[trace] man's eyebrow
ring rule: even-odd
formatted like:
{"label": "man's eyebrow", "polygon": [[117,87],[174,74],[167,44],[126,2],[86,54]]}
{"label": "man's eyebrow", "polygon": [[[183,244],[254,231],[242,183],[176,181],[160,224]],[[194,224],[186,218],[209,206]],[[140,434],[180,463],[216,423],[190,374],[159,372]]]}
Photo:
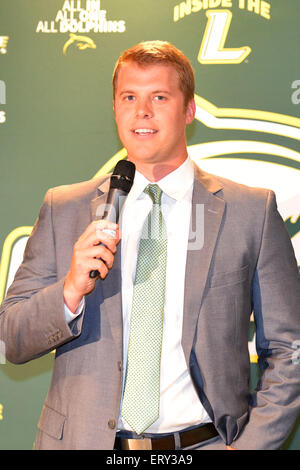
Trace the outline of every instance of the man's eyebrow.
{"label": "man's eyebrow", "polygon": [[134,94],[135,92],[131,90],[123,90],[125,91],[121,91],[120,94],[120,95],[127,94]]}
{"label": "man's eyebrow", "polygon": [[[153,94],[158,94],[160,93],[169,95],[173,94],[170,91],[166,90],[155,90],[150,92]],[[132,90],[128,89],[130,90],[124,90],[120,92],[120,95],[127,94],[134,94],[137,92]]]}
{"label": "man's eyebrow", "polygon": [[157,91],[153,91],[152,93],[158,95],[158,94],[162,94],[171,96],[173,94],[169,91],[167,90],[155,90]]}

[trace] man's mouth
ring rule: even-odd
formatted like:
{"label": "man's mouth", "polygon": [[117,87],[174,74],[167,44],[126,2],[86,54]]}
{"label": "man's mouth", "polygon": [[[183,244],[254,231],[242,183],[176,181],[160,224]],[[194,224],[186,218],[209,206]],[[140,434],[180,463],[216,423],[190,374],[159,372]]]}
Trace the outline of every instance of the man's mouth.
{"label": "man's mouth", "polygon": [[137,135],[143,136],[146,135],[156,134],[158,131],[154,129],[140,128],[136,129],[133,129],[133,133]]}

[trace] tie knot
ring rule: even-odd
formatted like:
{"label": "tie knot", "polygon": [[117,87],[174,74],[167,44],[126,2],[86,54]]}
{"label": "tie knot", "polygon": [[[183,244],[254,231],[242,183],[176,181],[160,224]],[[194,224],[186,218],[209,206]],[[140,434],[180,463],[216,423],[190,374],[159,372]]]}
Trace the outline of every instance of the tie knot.
{"label": "tie knot", "polygon": [[162,191],[160,187],[156,184],[150,184],[145,188],[144,192],[148,195],[149,195],[153,202],[153,204],[161,204],[161,199]]}

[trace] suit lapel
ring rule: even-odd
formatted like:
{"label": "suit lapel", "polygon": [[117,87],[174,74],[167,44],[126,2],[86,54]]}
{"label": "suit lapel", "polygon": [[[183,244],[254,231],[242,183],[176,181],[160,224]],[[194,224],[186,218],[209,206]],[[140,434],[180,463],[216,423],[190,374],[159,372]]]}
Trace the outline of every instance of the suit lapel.
{"label": "suit lapel", "polygon": [[109,189],[110,182],[110,178],[107,178],[101,183],[97,189],[97,196],[92,200],[90,205],[91,217],[91,221],[101,219],[105,205],[107,197],[107,193]]}
{"label": "suit lapel", "polygon": [[[122,357],[122,339],[123,335],[122,328],[122,314],[121,291],[121,244],[120,242],[116,253],[113,267],[108,274],[105,280],[97,280],[95,289],[101,289],[102,291],[104,302],[100,309],[104,310],[110,324],[112,335],[120,361]],[[110,179],[108,178],[98,187],[99,195],[91,201],[91,220],[96,220],[101,219],[107,198],[107,193],[109,189]]]}
{"label": "suit lapel", "polygon": [[225,207],[225,201],[215,194],[223,188],[216,178],[203,172],[196,167],[193,193],[192,200],[192,213],[190,227],[190,239],[192,239],[193,226],[197,226],[195,217],[199,217],[199,205],[203,205],[203,220],[204,224],[203,229],[203,246],[196,249],[194,243],[189,243],[187,254],[183,321],[182,345],[187,364],[189,364],[189,358],[195,334],[197,321],[207,280],[209,270]]}

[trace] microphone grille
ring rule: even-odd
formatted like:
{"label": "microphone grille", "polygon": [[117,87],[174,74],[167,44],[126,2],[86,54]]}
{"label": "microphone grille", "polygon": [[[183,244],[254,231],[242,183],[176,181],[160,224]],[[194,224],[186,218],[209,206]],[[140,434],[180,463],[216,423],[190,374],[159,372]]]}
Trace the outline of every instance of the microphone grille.
{"label": "microphone grille", "polygon": [[127,193],[129,192],[132,186],[134,178],[135,172],[135,165],[131,162],[127,160],[120,160],[116,165],[112,173],[110,187],[120,189]]}

